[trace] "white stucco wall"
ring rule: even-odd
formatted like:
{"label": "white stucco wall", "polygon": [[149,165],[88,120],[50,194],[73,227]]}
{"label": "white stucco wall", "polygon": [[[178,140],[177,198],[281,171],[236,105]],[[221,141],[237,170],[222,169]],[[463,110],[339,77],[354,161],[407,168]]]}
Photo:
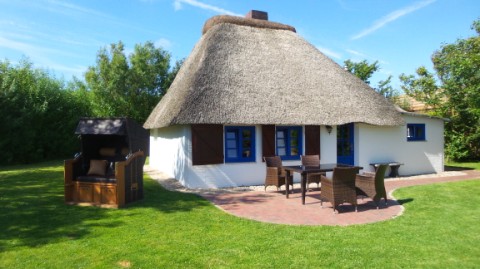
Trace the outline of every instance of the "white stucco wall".
{"label": "white stucco wall", "polygon": [[355,163],[364,167],[364,171],[373,171],[373,168],[368,164],[376,162],[397,162],[404,163],[399,170],[400,175],[410,175],[443,172],[444,158],[444,122],[440,119],[419,116],[403,115],[407,124],[410,123],[425,123],[426,141],[407,141],[406,134],[406,126],[386,127],[382,127],[363,124],[356,124],[355,136]]}
{"label": "white stucco wall", "polygon": [[149,165],[171,177],[174,177],[183,184],[185,184],[185,174],[187,171],[187,167],[189,152],[186,146],[190,136],[190,127],[187,125],[178,125],[160,129],[154,129],[150,130],[150,152]]}
{"label": "white stucco wall", "polygon": [[337,130],[336,126],[332,126],[332,130],[330,134],[326,130],[325,126],[321,126],[321,133],[320,137],[321,143],[320,149],[321,163],[336,163],[337,161]]}
{"label": "white stucco wall", "polygon": [[[212,165],[200,165],[192,166],[191,137],[191,130],[189,125],[183,125],[151,130],[150,148],[150,165],[155,168],[178,180],[185,186],[191,188],[211,188],[256,185],[263,185],[265,178],[265,164],[262,160],[262,126],[256,126],[256,161],[247,163],[228,163]],[[363,171],[374,171],[369,163],[393,161],[404,163],[399,170],[401,175],[431,173],[443,171],[443,120],[404,115],[406,123],[426,123],[426,141],[406,142],[406,126],[388,127],[381,127],[364,124],[355,124],[355,164],[365,167]],[[335,125],[329,135],[325,127],[321,126],[320,144],[321,148],[321,163],[337,163],[336,145],[337,138]],[[301,161],[284,161],[284,165],[298,165]],[[298,182],[301,177],[295,173],[294,180]]]}
{"label": "white stucco wall", "polygon": [[255,130],[256,158],[256,162],[240,163],[228,163],[212,165],[200,165],[192,166],[190,157],[189,161],[187,186],[194,188],[210,188],[221,187],[242,186],[263,184],[265,176],[265,166],[261,159],[261,128],[256,125]]}
{"label": "white stucco wall", "polygon": [[[262,160],[262,141],[261,126],[256,126],[256,161],[247,163],[228,163],[212,165],[202,165],[192,166],[191,149],[191,131],[190,126],[185,125],[151,130],[150,146],[151,144],[150,165],[153,167],[180,181],[185,186],[191,188],[209,188],[239,186],[258,185],[262,185],[265,180],[265,164]],[[321,163],[328,163],[336,162],[336,128],[334,127],[332,133],[328,134],[325,127],[321,126]],[[295,165],[300,164],[300,161],[284,161],[284,165]],[[300,176],[295,173],[294,178],[295,182],[300,180]]]}

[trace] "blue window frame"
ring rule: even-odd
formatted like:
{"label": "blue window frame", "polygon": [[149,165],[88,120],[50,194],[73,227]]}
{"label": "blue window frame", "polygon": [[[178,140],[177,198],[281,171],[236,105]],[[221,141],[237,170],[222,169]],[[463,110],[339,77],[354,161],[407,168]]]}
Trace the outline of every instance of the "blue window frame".
{"label": "blue window frame", "polygon": [[302,133],[302,126],[276,126],[276,154],[282,158],[282,160],[299,160],[302,153],[303,148]]}
{"label": "blue window frame", "polygon": [[426,139],[425,124],[407,124],[407,141],[425,141]]}
{"label": "blue window frame", "polygon": [[225,162],[255,162],[255,126],[225,126]]}

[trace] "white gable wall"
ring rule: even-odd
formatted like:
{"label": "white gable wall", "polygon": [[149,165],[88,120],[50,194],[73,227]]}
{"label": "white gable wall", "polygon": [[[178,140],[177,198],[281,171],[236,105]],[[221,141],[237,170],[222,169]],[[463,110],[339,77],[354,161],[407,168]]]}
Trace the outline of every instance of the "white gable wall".
{"label": "white gable wall", "polygon": [[152,129],[150,132],[150,152],[149,165],[171,177],[175,178],[183,184],[185,184],[185,174],[187,171],[187,162],[189,153],[187,146],[187,138],[190,137],[190,126],[186,125],[178,125],[159,129]]}
{"label": "white gable wall", "polygon": [[407,141],[406,132],[407,126],[383,127],[375,126],[364,124],[356,124],[356,131],[355,129],[356,141],[355,150],[356,154],[355,162],[360,166],[364,167],[364,171],[373,171],[373,167],[369,163],[382,162],[398,162],[403,163],[399,170],[400,175],[407,175],[433,173],[443,172],[444,158],[444,138],[443,134],[444,128],[444,123],[441,119],[419,116],[403,115],[407,124],[410,123],[420,123],[425,124],[426,141]]}

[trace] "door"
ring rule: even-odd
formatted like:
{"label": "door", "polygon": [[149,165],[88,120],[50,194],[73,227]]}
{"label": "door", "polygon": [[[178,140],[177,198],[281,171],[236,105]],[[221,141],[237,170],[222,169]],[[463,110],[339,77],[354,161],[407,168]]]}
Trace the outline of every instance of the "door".
{"label": "door", "polygon": [[340,163],[354,165],[354,124],[352,123],[343,125],[337,126],[337,163]]}

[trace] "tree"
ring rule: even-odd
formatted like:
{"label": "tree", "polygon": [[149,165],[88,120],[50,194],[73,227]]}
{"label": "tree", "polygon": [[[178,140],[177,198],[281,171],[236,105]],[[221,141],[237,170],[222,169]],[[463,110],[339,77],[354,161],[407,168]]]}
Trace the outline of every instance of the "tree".
{"label": "tree", "polygon": [[444,98],[444,94],[437,85],[436,80],[433,73],[429,72],[423,65],[416,70],[416,76],[402,74],[398,77],[403,84],[401,87],[405,93],[415,99],[424,103],[428,106],[432,108],[431,113],[434,115],[441,115],[438,110],[442,104]]}
{"label": "tree", "polygon": [[85,75],[87,86],[93,94],[92,102],[95,114],[99,116],[127,116],[132,118],[141,123],[144,122],[154,107],[165,93],[172,82],[178,70],[177,68],[170,69],[170,54],[160,48],[156,48],[152,42],[148,42],[136,45],[133,52],[127,57],[124,51],[124,46],[121,41],[116,44],[111,44],[109,51],[104,48],[98,52],[97,57],[96,66],[89,67]]}
{"label": "tree", "polygon": [[389,100],[394,100],[394,98],[398,96],[398,94],[393,88],[390,83],[391,83],[392,75],[388,75],[390,76],[385,80],[382,80],[378,82],[378,84],[377,88],[375,88],[376,91],[385,97]]}
{"label": "tree", "polygon": [[[377,61],[370,64],[365,60],[358,62],[354,62],[350,60],[344,61],[345,69],[359,78],[366,83],[370,85],[370,79],[374,73],[378,71],[380,68]],[[393,88],[390,84],[391,82],[392,76],[390,76],[385,80],[379,81],[378,86],[374,89],[389,100],[395,103],[398,93]]]}
{"label": "tree", "polygon": [[26,163],[49,159],[61,158],[72,154],[78,147],[78,142],[73,134],[75,127],[78,122],[80,115],[88,115],[88,106],[85,100],[77,96],[71,91],[65,89],[63,82],[52,77],[45,71],[33,68],[32,64],[25,58],[16,66],[12,66],[8,61],[0,62],[0,113],[1,117],[0,122],[0,164]]}
{"label": "tree", "polygon": [[354,62],[350,60],[346,60],[345,62],[344,60],[345,68],[345,69],[359,78],[363,81],[368,84],[370,84],[369,80],[374,73],[379,70],[379,68],[378,61],[373,62],[375,63],[370,64],[365,60],[364,60],[360,62]]}
{"label": "tree", "polygon": [[414,97],[419,95],[425,102],[436,106],[436,113],[451,120],[446,125],[445,131],[446,153],[449,157],[456,160],[480,159],[480,19],[472,24],[472,29],[476,31],[477,35],[466,39],[458,39],[455,43],[442,45],[440,49],[433,53],[432,60],[438,80],[423,67],[417,69],[418,78],[403,75],[404,89]]}

